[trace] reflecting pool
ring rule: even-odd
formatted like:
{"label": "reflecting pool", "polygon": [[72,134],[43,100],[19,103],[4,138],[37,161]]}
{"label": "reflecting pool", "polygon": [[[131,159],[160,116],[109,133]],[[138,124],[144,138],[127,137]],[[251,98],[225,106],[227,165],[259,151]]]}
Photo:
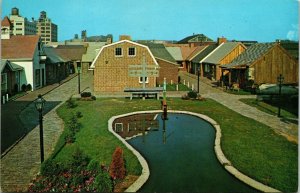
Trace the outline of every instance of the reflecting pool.
{"label": "reflecting pool", "polygon": [[169,113],[167,121],[163,122],[160,113],[157,117],[159,124],[159,129],[126,141],[140,152],[147,161],[150,169],[150,176],[148,180],[138,192],[257,192],[255,190],[237,179],[226,171],[221,165],[217,159],[214,151],[215,131],[214,127],[207,122],[195,116],[185,114]]}

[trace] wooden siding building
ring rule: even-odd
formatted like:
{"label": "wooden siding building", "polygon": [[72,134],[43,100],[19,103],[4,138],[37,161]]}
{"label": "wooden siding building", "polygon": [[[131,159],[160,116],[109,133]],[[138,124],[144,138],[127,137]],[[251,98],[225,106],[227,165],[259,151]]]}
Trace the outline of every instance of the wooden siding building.
{"label": "wooden siding building", "polygon": [[277,77],[281,74],[283,75],[285,84],[298,84],[299,79],[298,70],[298,64],[295,58],[292,57],[280,44],[276,43],[258,43],[251,46],[244,52],[238,57],[228,64],[223,66],[223,70],[229,72],[229,81],[238,83],[242,87],[248,86],[250,84],[261,84],[266,83],[277,84]]}

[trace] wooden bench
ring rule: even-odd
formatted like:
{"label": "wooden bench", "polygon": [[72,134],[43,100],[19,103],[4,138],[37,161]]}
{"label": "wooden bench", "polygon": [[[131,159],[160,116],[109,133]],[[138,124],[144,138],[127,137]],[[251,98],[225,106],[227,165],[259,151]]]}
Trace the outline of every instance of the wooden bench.
{"label": "wooden bench", "polygon": [[137,97],[141,98],[142,96],[143,100],[147,97],[150,98],[148,97],[153,97],[153,98],[155,97],[158,101],[159,99],[159,93],[163,91],[163,88],[161,87],[157,87],[155,88],[144,88],[146,89],[138,88],[126,88],[125,87],[124,92],[128,92],[131,93],[130,100],[134,99],[133,98],[133,97]]}

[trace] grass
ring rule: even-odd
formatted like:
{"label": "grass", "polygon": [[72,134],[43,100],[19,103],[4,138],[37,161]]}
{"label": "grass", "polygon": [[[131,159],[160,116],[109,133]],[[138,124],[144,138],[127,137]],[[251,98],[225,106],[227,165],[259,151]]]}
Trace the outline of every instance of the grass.
{"label": "grass", "polygon": [[[168,99],[168,109],[190,111],[204,114],[212,118],[220,124],[222,131],[221,145],[224,153],[234,166],[242,172],[259,181],[284,192],[296,192],[298,185],[298,145],[290,142],[285,139],[285,138],[274,133],[272,129],[265,125],[243,116],[227,108],[212,100],[208,99],[205,101],[184,101],[178,98]],[[155,110],[160,109],[160,101],[154,100],[134,100],[130,101],[127,99],[98,99],[95,101],[76,101],[78,106],[73,109],[68,109],[64,103],[57,111],[60,117],[67,121],[72,112],[75,113],[78,111],[82,112],[83,117],[78,120],[82,126],[81,130],[76,135],[76,140],[74,144],[64,146],[55,158],[66,163],[77,145],[87,154],[92,158],[97,160],[106,165],[110,164],[113,152],[117,146],[121,146],[124,151],[127,169],[129,175],[137,175],[141,174],[141,167],[136,157],[120,142],[108,131],[108,119],[112,116],[139,110]]]}
{"label": "grass", "polygon": [[[277,116],[278,110],[278,106],[266,103],[267,102],[257,100],[255,99],[249,99],[245,98],[247,99],[240,99],[240,101],[251,106],[255,107],[259,110],[272,115]],[[296,110],[290,109],[290,107],[286,107],[285,109],[284,105],[283,108],[281,110],[280,115],[285,118],[298,118],[297,112],[296,114],[295,111]],[[296,105],[296,108],[298,108],[298,105]],[[285,110],[286,108],[288,110]]]}
{"label": "grass", "polygon": [[228,90],[223,90],[226,92],[231,94],[240,95],[251,95],[253,94],[249,91],[248,91],[241,89],[239,91],[235,90],[226,89]]}
{"label": "grass", "polygon": [[[179,83],[178,86],[178,91],[191,91],[191,88],[190,88],[185,85],[181,83]],[[171,86],[171,84],[167,84],[167,88],[166,86],[167,91],[176,91],[176,84],[172,84]]]}

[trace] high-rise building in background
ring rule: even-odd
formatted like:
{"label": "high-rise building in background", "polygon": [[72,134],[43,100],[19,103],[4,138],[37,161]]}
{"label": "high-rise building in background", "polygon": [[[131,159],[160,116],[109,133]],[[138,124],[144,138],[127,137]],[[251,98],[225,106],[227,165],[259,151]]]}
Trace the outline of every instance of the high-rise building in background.
{"label": "high-rise building in background", "polygon": [[50,42],[57,42],[57,25],[53,23],[52,23],[51,19],[47,17],[47,15],[45,11],[41,11],[40,14],[40,16],[37,22],[36,23],[37,34],[40,35],[42,42],[46,44]]}
{"label": "high-rise building in background", "polygon": [[12,9],[11,14],[9,17],[9,19],[13,26],[12,33],[14,35],[35,35],[36,33],[36,24],[33,18],[31,19],[33,20],[28,20],[25,16],[25,18],[20,15],[19,14],[19,9],[15,7],[13,8]]}

